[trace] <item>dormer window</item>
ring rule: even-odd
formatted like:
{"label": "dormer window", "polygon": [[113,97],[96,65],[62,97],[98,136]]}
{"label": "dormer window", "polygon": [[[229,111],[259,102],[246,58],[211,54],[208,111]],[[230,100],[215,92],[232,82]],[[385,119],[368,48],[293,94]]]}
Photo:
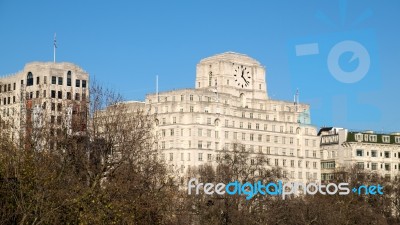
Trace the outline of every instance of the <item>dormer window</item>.
{"label": "dormer window", "polygon": [[390,143],[390,136],[382,136],[382,142],[386,143]]}
{"label": "dormer window", "polygon": [[368,141],[369,139],[369,135],[368,134],[364,134],[364,141]]}
{"label": "dormer window", "polygon": [[362,141],[362,134],[355,134],[355,140],[358,141]]}
{"label": "dormer window", "polygon": [[375,135],[370,135],[369,137],[369,141],[372,142],[376,142],[377,140],[377,136]]}

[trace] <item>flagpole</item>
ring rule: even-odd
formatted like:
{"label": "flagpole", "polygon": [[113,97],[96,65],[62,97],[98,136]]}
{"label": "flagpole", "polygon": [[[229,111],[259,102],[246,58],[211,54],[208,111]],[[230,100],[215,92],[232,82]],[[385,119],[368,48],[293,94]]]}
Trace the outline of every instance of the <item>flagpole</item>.
{"label": "flagpole", "polygon": [[157,103],[159,102],[159,94],[158,91],[159,93],[158,88],[158,75],[156,75],[156,89]]}
{"label": "flagpole", "polygon": [[54,37],[53,52],[53,61],[55,64],[56,60],[56,47],[57,49],[56,42],[56,34],[55,32]]}

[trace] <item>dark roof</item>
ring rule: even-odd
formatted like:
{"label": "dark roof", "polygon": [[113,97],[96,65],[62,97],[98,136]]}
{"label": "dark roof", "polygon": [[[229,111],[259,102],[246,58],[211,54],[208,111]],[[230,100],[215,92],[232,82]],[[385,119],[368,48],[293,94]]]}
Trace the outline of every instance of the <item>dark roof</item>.
{"label": "dark roof", "polygon": [[326,131],[329,131],[333,129],[333,127],[324,127],[320,129],[318,133],[318,137],[322,132]]}

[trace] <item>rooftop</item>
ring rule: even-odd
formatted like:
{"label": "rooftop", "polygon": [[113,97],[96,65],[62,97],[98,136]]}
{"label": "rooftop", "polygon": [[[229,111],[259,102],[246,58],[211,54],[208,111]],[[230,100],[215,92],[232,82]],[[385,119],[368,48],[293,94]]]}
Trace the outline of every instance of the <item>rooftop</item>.
{"label": "rooftop", "polygon": [[231,52],[227,52],[218,54],[205,58],[200,61],[200,63],[207,63],[211,61],[224,61],[233,62],[233,61],[242,63],[246,64],[255,65],[261,65],[258,61],[244,54],[233,52],[229,51]]}

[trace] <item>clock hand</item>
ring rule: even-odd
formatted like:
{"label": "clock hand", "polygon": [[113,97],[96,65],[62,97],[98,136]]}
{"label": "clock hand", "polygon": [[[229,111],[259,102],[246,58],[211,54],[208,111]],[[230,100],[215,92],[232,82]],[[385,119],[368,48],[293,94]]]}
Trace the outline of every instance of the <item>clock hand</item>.
{"label": "clock hand", "polygon": [[241,76],[246,83],[247,83],[249,82],[245,79],[244,74],[244,70],[242,70],[242,75]]}

